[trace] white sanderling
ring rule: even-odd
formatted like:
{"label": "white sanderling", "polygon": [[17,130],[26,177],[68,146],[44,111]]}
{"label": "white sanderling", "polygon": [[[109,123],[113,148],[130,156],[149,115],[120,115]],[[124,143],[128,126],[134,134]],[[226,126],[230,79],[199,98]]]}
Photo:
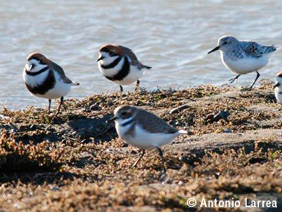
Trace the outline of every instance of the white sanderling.
{"label": "white sanderling", "polygon": [[272,53],[276,51],[276,47],[272,46],[264,46],[252,41],[239,41],[234,37],[225,35],[218,39],[218,46],[211,50],[208,54],[209,54],[215,51],[220,50],[221,54],[221,58],[224,65],[233,72],[237,74],[234,78],[230,79],[230,83],[231,83],[238,79],[240,75],[245,74],[256,71],[257,75],[253,83],[251,84],[250,88],[251,90],[260,75],[258,71],[260,69],[267,65],[269,58]]}

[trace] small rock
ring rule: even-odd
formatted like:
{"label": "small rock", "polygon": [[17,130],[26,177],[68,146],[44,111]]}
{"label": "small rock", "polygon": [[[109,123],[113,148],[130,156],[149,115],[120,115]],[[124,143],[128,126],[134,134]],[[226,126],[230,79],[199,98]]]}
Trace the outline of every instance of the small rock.
{"label": "small rock", "polygon": [[268,159],[267,158],[253,157],[254,158],[250,158],[248,162],[249,164],[253,164],[258,163],[262,164],[268,161]]}
{"label": "small rock", "polygon": [[232,133],[232,130],[229,128],[225,128],[227,129],[223,130],[224,133]]}
{"label": "small rock", "polygon": [[17,131],[18,129],[18,128],[15,124],[11,123],[9,123],[10,127],[13,128],[14,131]]}
{"label": "small rock", "polygon": [[110,100],[108,101],[107,102],[107,106],[112,106],[113,104],[114,103]]}
{"label": "small rock", "polygon": [[185,183],[183,181],[179,181],[178,184],[180,186],[181,186]]}
{"label": "small rock", "polygon": [[31,125],[29,127],[30,130],[35,130],[39,128],[39,125],[35,124]]}
{"label": "small rock", "polygon": [[220,172],[215,172],[217,173],[214,173],[215,178],[218,179],[221,174]]}
{"label": "small rock", "polygon": [[60,191],[61,190],[60,187],[55,186],[50,189],[53,191]]}
{"label": "small rock", "polygon": [[91,111],[96,110],[100,110],[99,104],[97,101],[96,103],[90,106],[90,110],[93,110]]}
{"label": "small rock", "polygon": [[[4,120],[5,119],[9,119],[11,117],[8,116],[0,115],[0,120],[3,119]],[[0,212],[1,212],[1,211],[0,210]]]}
{"label": "small rock", "polygon": [[186,104],[184,105],[183,105],[173,109],[168,113],[173,114],[174,114],[179,112],[190,107],[188,106],[190,105]]}
{"label": "small rock", "polygon": [[169,182],[170,180],[170,179],[166,172],[160,172],[159,177],[159,182],[162,182],[160,183],[165,184]]}
{"label": "small rock", "polygon": [[124,147],[128,147],[128,145],[129,144],[125,143],[121,146]]}
{"label": "small rock", "polygon": [[194,166],[195,161],[196,162],[200,162],[200,159],[197,157],[193,155],[188,156],[190,157],[186,156],[182,155],[184,156],[180,156],[179,159],[181,161],[186,164],[191,165],[189,166]]}
{"label": "small rock", "polygon": [[131,154],[136,154],[138,153],[134,150],[131,150]]}
{"label": "small rock", "polygon": [[210,114],[206,117],[206,121],[209,123],[217,122],[222,119],[226,121],[228,121],[228,117],[230,116],[230,112],[226,110],[222,110],[215,114]]}

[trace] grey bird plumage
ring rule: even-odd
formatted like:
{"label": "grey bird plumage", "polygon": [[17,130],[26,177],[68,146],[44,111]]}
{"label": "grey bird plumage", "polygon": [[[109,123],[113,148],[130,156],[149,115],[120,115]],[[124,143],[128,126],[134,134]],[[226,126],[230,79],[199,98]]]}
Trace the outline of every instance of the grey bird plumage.
{"label": "grey bird plumage", "polygon": [[[160,147],[169,143],[176,137],[181,134],[187,134],[187,131],[177,129],[173,127],[168,124],[163,120],[157,116],[151,113],[133,106],[121,106],[116,108],[114,112],[114,118],[111,120],[115,120],[115,125],[118,135],[128,143],[138,148],[142,149],[142,155],[134,165],[135,166],[143,156],[146,149],[149,150],[157,149],[163,161],[162,151]],[[163,166],[165,171],[164,164]]]}
{"label": "grey bird plumage", "polygon": [[238,79],[240,75],[254,72],[258,73],[253,83],[251,84],[250,88],[251,90],[260,75],[258,71],[265,66],[266,66],[269,60],[270,54],[276,51],[276,47],[272,45],[273,46],[264,46],[252,41],[242,41],[238,40],[234,37],[230,36],[222,36],[218,41],[218,45],[207,54],[209,54],[215,51],[220,50],[221,54],[221,58],[224,65],[233,72],[238,75],[231,79],[230,80],[231,83]]}

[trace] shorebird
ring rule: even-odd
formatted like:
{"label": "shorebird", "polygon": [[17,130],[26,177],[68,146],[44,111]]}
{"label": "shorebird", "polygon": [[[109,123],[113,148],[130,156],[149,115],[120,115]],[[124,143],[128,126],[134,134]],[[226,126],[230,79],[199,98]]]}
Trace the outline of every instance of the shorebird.
{"label": "shorebird", "polygon": [[49,102],[48,112],[50,113],[51,104],[51,100],[54,99],[60,98],[60,103],[57,112],[55,116],[59,113],[64,100],[64,96],[68,94],[72,85],[78,86],[79,83],[74,82],[68,78],[65,74],[63,70],[60,66],[48,59],[41,53],[37,52],[30,54],[27,58],[25,66],[23,73],[23,78],[26,86],[29,92],[33,95],[38,97],[47,98]]}
{"label": "shorebird", "polygon": [[138,88],[140,83],[140,79],[143,75],[144,69],[151,69],[151,67],[144,65],[138,60],[136,56],[132,51],[132,50],[126,47],[119,45],[108,44],[101,47],[99,52],[98,65],[100,71],[107,79],[112,81],[120,85],[121,93],[123,89],[122,85],[128,85],[134,83],[136,80],[136,91]]}
{"label": "shorebird", "polygon": [[257,75],[254,81],[249,88],[252,89],[260,75],[258,71],[262,68],[267,65],[271,54],[277,50],[274,46],[264,46],[252,41],[239,41],[234,37],[225,35],[218,39],[218,46],[211,50],[208,54],[209,54],[215,51],[220,50],[221,54],[221,58],[224,65],[233,72],[237,74],[235,77],[229,80],[231,83],[238,79],[242,74],[247,74],[251,72],[256,72]]}
{"label": "shorebird", "polygon": [[179,130],[173,127],[168,124],[163,120],[157,116],[151,113],[133,106],[121,106],[116,108],[114,112],[114,116],[111,120],[115,120],[115,127],[117,132],[119,136],[123,139],[129,144],[139,148],[143,151],[138,159],[131,167],[135,167],[144,155],[146,150],[150,150],[157,149],[158,152],[162,160],[162,164],[164,172],[166,172],[164,162],[163,153],[160,147],[169,143],[176,137],[182,134],[187,134],[187,131],[183,130]]}
{"label": "shorebird", "polygon": [[276,84],[274,86],[274,90],[275,96],[277,100],[278,103],[282,104],[282,71],[281,71],[277,74],[276,79]]}

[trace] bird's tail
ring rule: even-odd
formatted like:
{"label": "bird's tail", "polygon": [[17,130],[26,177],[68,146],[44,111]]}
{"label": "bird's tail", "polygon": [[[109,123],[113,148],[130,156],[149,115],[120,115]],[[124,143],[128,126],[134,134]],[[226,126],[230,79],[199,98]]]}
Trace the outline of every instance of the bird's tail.
{"label": "bird's tail", "polygon": [[184,130],[179,130],[178,133],[181,134],[187,134],[188,132]]}
{"label": "bird's tail", "polygon": [[277,47],[273,45],[272,46],[268,46],[268,49],[269,53],[275,52],[277,49]]}
{"label": "bird's tail", "polygon": [[79,84],[81,83],[77,83],[73,81],[72,82],[71,84],[75,86],[81,85]]}

